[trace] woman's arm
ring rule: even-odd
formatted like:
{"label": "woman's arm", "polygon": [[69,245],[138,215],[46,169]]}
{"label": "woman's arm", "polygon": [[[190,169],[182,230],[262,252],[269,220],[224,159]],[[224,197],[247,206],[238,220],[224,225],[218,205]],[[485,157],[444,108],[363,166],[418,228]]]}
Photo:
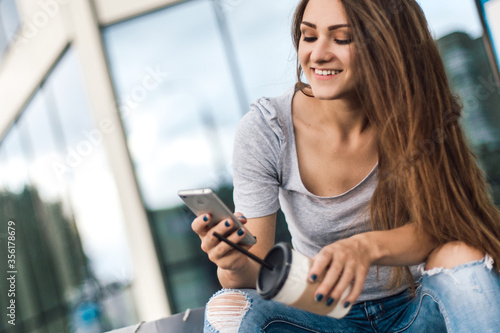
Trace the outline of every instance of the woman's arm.
{"label": "woman's arm", "polygon": [[[255,288],[258,273],[260,265],[247,257],[241,254],[224,243],[219,243],[220,252],[229,251],[228,254],[232,253],[238,256],[236,258],[228,256],[227,264],[221,260],[218,269],[218,277],[221,284],[224,288]],[[265,217],[248,219],[244,226],[249,232],[257,238],[257,242],[249,251],[261,258],[264,258],[268,251],[273,247],[275,239],[276,213]],[[231,267],[231,264],[236,262],[241,259],[243,262],[236,265],[236,267]]]}
{"label": "woman's arm", "polygon": [[323,279],[316,291],[315,296],[322,295],[324,299],[332,298],[337,301],[348,286],[352,282],[352,290],[345,301],[352,304],[360,295],[368,272],[371,265],[395,266],[405,266],[418,264],[424,262],[429,254],[436,246],[428,235],[419,232],[413,223],[399,228],[387,231],[375,231],[355,235],[324,247],[314,258],[314,263],[310,270],[309,275],[312,280],[325,274]]}
{"label": "woman's arm", "polygon": [[354,238],[359,238],[360,242],[367,248],[371,258],[370,259],[372,265],[391,266],[407,266],[419,264],[425,261],[432,250],[437,246],[428,235],[418,231],[415,225],[412,223],[402,227],[386,231],[375,231],[356,235]]}

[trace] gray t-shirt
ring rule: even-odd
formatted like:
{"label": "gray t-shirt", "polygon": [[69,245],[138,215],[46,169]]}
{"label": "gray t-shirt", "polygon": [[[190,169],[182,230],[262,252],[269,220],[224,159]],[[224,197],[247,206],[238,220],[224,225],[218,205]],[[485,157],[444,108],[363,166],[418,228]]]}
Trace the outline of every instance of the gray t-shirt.
{"label": "gray t-shirt", "polygon": [[[233,157],[234,189],[234,200],[237,212],[241,212],[248,218],[263,217],[277,212],[280,207],[284,213],[291,236],[294,249],[310,257],[316,255],[321,248],[338,240],[349,237],[355,234],[372,230],[369,221],[369,203],[377,183],[377,166],[357,185],[345,193],[332,197],[319,197],[309,192],[302,183],[299,172],[291,110],[295,89],[291,89],[278,98],[261,98],[252,104],[250,110],[240,121],[236,133]],[[378,276],[376,267],[371,267],[362,293],[357,302],[382,298],[409,287],[405,284],[393,293],[386,288],[390,275],[390,267],[379,267]],[[414,266],[411,271],[416,281],[419,277],[418,270]]]}

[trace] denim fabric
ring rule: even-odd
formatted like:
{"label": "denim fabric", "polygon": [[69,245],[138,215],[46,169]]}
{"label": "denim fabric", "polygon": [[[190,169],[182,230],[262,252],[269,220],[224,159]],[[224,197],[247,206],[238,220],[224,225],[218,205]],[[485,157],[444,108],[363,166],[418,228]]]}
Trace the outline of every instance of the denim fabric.
{"label": "denim fabric", "polygon": [[[346,317],[339,319],[316,315],[272,301],[265,301],[253,290],[243,290],[251,307],[243,318],[238,332],[249,333],[257,332],[274,333],[312,332],[325,333],[377,332],[390,333],[400,332],[415,333],[430,332],[435,333],[446,332],[487,333],[500,332],[500,274],[492,269],[492,260],[488,256],[482,260],[469,263],[450,269],[435,269],[424,273],[413,296],[409,290],[380,300],[360,302],[354,305]],[[204,332],[217,332],[207,321]]]}

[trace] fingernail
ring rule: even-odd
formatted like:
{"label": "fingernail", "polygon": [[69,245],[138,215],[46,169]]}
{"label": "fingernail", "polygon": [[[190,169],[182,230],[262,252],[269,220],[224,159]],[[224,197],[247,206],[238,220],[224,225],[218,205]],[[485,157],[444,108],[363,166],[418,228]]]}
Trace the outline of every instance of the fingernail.
{"label": "fingernail", "polygon": [[317,275],[316,274],[312,274],[310,277],[311,282],[315,282],[317,279]]}
{"label": "fingernail", "polygon": [[240,228],[237,232],[238,236],[242,236],[244,233],[245,232],[241,229]]}
{"label": "fingernail", "polygon": [[203,221],[206,222],[208,221],[208,217],[206,214],[203,218]]}
{"label": "fingernail", "polygon": [[239,217],[242,219],[246,219],[246,217],[242,215],[242,216]]}
{"label": "fingernail", "polygon": [[334,302],[335,301],[334,298],[330,297],[326,302],[327,307],[328,306],[331,306]]}
{"label": "fingernail", "polygon": [[229,221],[226,221],[225,224],[226,227],[230,227],[230,225]]}
{"label": "fingernail", "polygon": [[323,299],[324,296],[322,294],[318,294],[317,296],[316,294],[316,301],[319,302]]}
{"label": "fingernail", "polygon": [[346,302],[345,301],[344,308],[348,308],[350,306],[350,302]]}

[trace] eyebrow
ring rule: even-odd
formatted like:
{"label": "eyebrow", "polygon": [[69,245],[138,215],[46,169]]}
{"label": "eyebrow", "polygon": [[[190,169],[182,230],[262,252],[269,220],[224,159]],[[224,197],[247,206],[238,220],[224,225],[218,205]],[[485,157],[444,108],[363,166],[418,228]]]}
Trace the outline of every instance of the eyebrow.
{"label": "eyebrow", "polygon": [[[350,25],[348,24],[337,24],[328,27],[328,31],[330,31],[345,27],[350,27]],[[306,21],[303,21],[300,23],[310,27],[314,29],[317,29],[317,27],[316,25]]]}

